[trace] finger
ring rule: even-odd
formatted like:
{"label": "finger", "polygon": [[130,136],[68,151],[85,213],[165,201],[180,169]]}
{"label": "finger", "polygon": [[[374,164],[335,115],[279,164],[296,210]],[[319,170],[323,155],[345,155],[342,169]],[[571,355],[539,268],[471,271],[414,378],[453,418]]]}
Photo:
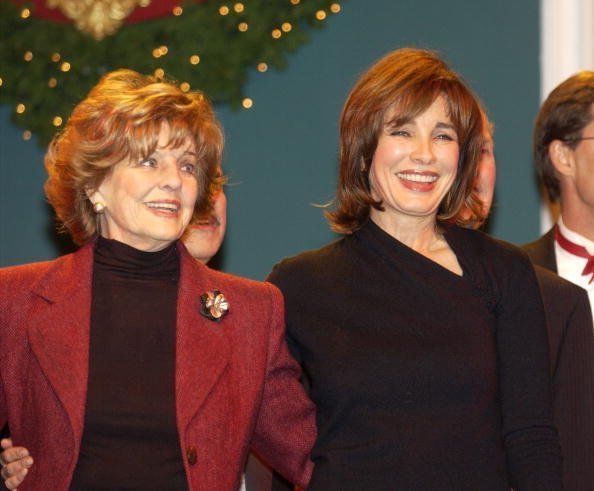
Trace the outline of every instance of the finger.
{"label": "finger", "polygon": [[33,459],[30,457],[26,457],[13,462],[12,462],[4,466],[0,474],[5,481],[11,478],[21,476],[23,471],[27,471],[27,470],[33,463]]}
{"label": "finger", "polygon": [[[4,439],[0,440],[0,445],[2,449],[6,449],[12,447],[12,441],[9,439]],[[0,464],[2,467],[7,463],[4,459],[3,451],[0,455]]]}
{"label": "finger", "polygon": [[0,453],[0,461],[3,467],[9,464],[23,459],[30,456],[28,450],[24,447],[12,447]]}
{"label": "finger", "polygon": [[26,474],[27,476],[28,468],[27,470],[26,468],[21,470],[18,474],[6,480],[5,479],[5,484],[6,488],[12,490],[16,490],[18,486],[22,483],[25,478]]}
{"label": "finger", "polygon": [[5,466],[5,468],[4,466],[0,472],[0,475],[5,482],[12,476],[9,469]]}
{"label": "finger", "polygon": [[0,446],[3,448],[1,449],[6,449],[12,447],[13,445],[11,438],[4,438],[0,440]]}

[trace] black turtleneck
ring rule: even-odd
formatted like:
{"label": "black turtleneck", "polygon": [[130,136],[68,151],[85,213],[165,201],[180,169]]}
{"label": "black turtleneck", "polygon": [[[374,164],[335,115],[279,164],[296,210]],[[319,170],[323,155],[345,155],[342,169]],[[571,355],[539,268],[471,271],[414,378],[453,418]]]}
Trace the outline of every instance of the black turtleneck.
{"label": "black turtleneck", "polygon": [[176,307],[179,272],[179,259],[175,243],[159,252],[140,251],[117,241],[98,237],[94,248],[88,390],[81,450],[71,486],[72,490],[136,489],[151,490],[186,490],[187,486],[175,418],[174,376]]}

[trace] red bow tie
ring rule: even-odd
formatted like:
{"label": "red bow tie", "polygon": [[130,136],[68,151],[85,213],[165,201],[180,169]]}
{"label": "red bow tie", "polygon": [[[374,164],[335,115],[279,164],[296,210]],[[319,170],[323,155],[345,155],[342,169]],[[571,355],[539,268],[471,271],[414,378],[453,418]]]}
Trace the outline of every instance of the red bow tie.
{"label": "red bow tie", "polygon": [[574,243],[562,235],[559,227],[556,227],[555,236],[557,243],[564,249],[574,255],[580,257],[585,258],[588,260],[582,272],[582,275],[592,275],[589,281],[591,284],[594,280],[594,255],[589,254],[585,247]]}

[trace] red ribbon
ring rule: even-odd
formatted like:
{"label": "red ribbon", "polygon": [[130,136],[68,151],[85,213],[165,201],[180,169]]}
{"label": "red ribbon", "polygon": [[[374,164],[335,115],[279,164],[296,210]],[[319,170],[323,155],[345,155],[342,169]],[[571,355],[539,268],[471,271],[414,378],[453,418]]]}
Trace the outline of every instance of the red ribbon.
{"label": "red ribbon", "polygon": [[563,249],[576,256],[584,258],[588,260],[581,274],[585,276],[590,274],[592,275],[589,281],[589,284],[594,281],[594,255],[589,254],[586,248],[570,241],[570,240],[563,236],[558,226],[557,225],[555,232],[555,237],[557,242]]}

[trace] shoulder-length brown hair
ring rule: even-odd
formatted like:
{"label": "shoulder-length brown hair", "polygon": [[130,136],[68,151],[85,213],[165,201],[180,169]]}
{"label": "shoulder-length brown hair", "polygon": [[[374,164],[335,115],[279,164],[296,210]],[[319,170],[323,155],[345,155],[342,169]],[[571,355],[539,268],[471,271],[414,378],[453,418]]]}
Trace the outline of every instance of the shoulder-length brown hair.
{"label": "shoulder-length brown hair", "polygon": [[45,157],[45,166],[49,176],[45,184],[46,195],[65,231],[69,232],[75,243],[80,244],[97,232],[95,216],[88,195],[98,187],[114,165],[125,159],[140,159],[148,157],[157,147],[159,135],[163,124],[169,125],[171,134],[170,146],[177,147],[189,139],[194,143],[198,157],[196,176],[198,184],[198,197],[194,210],[194,219],[210,211],[212,194],[224,181],[219,171],[223,146],[223,133],[210,104],[200,91],[183,92],[176,84],[140,74],[130,70],[120,69],[105,75],[82,102],[76,106],[64,129],[51,142]]}
{"label": "shoulder-length brown hair", "polygon": [[433,52],[419,49],[403,48],[390,53],[378,61],[358,80],[347,99],[340,120],[339,174],[338,187],[332,211],[327,211],[326,216],[333,230],[340,233],[351,233],[361,227],[369,217],[371,207],[383,211],[382,202],[374,199],[370,193],[369,172],[380,134],[386,122],[386,112],[395,110],[393,121],[413,119],[424,111],[440,96],[445,99],[450,117],[457,133],[460,149],[459,166],[455,180],[440,206],[437,216],[438,220],[461,221],[456,215],[464,205],[472,211],[471,216],[480,214],[480,203],[471,190],[482,143],[482,119],[477,99],[458,74]]}

